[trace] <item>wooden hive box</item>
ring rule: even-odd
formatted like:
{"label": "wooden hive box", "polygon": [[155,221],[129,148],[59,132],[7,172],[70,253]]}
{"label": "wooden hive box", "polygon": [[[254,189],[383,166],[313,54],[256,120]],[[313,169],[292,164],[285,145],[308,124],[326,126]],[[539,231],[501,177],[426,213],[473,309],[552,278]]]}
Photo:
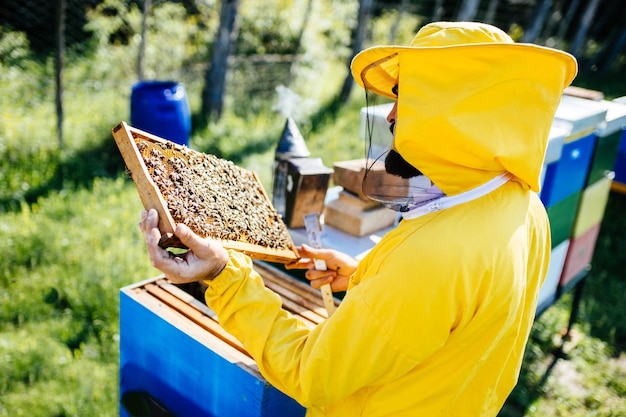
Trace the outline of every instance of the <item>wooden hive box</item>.
{"label": "wooden hive box", "polygon": [[579,203],[582,196],[582,192],[576,192],[546,209],[550,223],[552,249],[565,240],[570,239],[577,216]]}
{"label": "wooden hive box", "polygon": [[572,238],[577,238],[593,227],[597,224],[602,222],[610,193],[613,176],[612,171],[610,174],[590,185],[583,190],[579,204],[576,218],[572,233]]}
{"label": "wooden hive box", "polygon": [[565,260],[561,277],[559,283],[561,293],[567,291],[571,288],[580,280],[584,278],[590,267],[601,225],[602,224],[598,223],[578,237],[571,239]]}
{"label": "wooden hive box", "polygon": [[310,213],[323,211],[326,193],[333,170],[325,166],[320,158],[294,158],[284,162],[287,164],[287,181],[285,193],[286,206],[285,213],[285,222],[289,228],[304,228],[304,216]]}
{"label": "wooden hive box", "polygon": [[[261,375],[256,364],[239,342],[221,328],[213,312],[206,306],[201,295],[204,291],[200,283],[196,289],[190,286],[175,286],[162,277],[156,277],[122,288],[120,294],[120,402],[127,393],[146,392],[165,408],[177,416],[280,417],[301,417],[306,413],[304,408],[268,383]],[[255,268],[261,275],[267,287],[278,293],[283,301],[283,308],[312,329],[328,316],[318,291],[266,263],[255,261]],[[129,416],[120,403],[120,416]]]}
{"label": "wooden hive box", "polygon": [[248,254],[252,258],[285,264],[299,258],[296,248],[284,224],[271,203],[256,174],[212,155],[200,153],[129,126],[122,122],[111,131],[137,189],[145,209],[155,208],[159,214],[159,228],[164,237],[160,243],[162,247],[183,247],[173,234],[176,223],[185,223],[197,234],[219,240],[224,247]]}
{"label": "wooden hive box", "polygon": [[372,183],[379,187],[383,185],[397,187],[406,187],[408,184],[408,180],[403,178],[387,174],[385,170],[384,162],[361,159],[335,162],[333,166],[334,170],[333,176],[333,180],[335,184],[356,195],[364,201],[372,201],[363,191],[362,186],[366,171],[366,165],[371,166],[368,174],[371,178]]}
{"label": "wooden hive box", "polygon": [[324,209],[324,220],[326,224],[351,235],[359,237],[367,235],[395,224],[397,213],[387,208],[380,203],[372,200],[366,201],[360,198],[355,194],[342,190],[339,194],[338,198],[329,202]]}

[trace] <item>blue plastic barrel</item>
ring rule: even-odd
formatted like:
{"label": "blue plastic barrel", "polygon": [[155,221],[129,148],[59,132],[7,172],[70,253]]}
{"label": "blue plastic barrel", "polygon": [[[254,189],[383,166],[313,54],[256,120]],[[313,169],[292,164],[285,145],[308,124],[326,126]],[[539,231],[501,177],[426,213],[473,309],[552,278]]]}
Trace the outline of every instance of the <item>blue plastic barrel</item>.
{"label": "blue plastic barrel", "polygon": [[132,126],[170,141],[183,145],[188,146],[191,130],[191,116],[186,92],[183,84],[171,81],[142,81],[133,85],[131,95],[130,118]]}

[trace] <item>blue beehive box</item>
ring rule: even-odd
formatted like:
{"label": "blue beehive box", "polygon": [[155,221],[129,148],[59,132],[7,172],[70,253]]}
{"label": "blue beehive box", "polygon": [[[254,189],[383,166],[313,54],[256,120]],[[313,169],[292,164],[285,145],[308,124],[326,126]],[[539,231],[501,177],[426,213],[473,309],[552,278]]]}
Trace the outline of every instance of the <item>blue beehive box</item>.
{"label": "blue beehive box", "polygon": [[560,159],[546,166],[543,186],[539,196],[546,207],[551,207],[574,193],[582,190],[587,180],[592,157],[596,144],[597,135],[596,131],[599,124],[604,122],[607,110],[601,103],[575,97],[564,95],[556,111],[552,126],[558,128],[567,130],[567,134],[565,138]]}
{"label": "blue beehive box", "polygon": [[543,189],[545,179],[545,175],[548,165],[557,162],[561,157],[563,145],[568,133],[567,129],[552,126],[549,133],[548,142],[540,176],[540,180],[541,188]]}
{"label": "blue beehive box", "polygon": [[[615,164],[615,171],[614,182],[619,184],[626,185],[626,151],[622,151],[618,153]],[[626,133],[623,141],[626,142]]]}
{"label": "blue beehive box", "polygon": [[589,134],[589,135],[571,142],[565,143],[562,150],[561,159],[546,166],[544,182],[540,195],[541,200],[547,208],[551,207],[573,194],[583,190],[588,174],[588,172],[596,141],[596,134]]}
{"label": "blue beehive box", "polygon": [[[614,169],[615,173],[614,183],[620,186],[620,188],[626,191],[626,125],[622,125],[621,128],[622,129],[620,143],[618,149],[618,154],[616,158]],[[613,100],[613,102],[620,104],[626,105],[626,96]]]}
{"label": "blue beehive box", "polygon": [[[294,400],[270,385],[261,375],[254,361],[234,339],[219,327],[213,313],[203,302],[161,277],[157,277],[120,289],[120,417],[134,417],[127,404],[127,400],[133,393],[146,393],[161,407],[176,416],[213,417],[303,417],[306,410]],[[311,317],[317,314],[321,321],[323,317],[307,307],[300,306],[303,316],[297,316],[311,326],[316,326]],[[288,305],[294,301],[284,300],[284,304]],[[290,285],[306,285],[299,282]]]}

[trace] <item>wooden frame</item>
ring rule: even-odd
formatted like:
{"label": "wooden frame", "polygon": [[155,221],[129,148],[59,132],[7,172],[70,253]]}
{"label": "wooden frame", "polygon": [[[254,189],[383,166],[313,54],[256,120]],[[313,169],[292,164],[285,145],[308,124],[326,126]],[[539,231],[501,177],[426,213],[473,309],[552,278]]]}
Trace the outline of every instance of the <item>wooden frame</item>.
{"label": "wooden frame", "polygon": [[[147,209],[156,209],[159,215],[159,229],[164,236],[160,243],[161,247],[183,247],[173,234],[175,227],[175,222],[161,191],[151,176],[134,139],[141,139],[157,143],[168,143],[164,139],[132,127],[122,122],[112,129],[112,134],[134,182],[143,205]],[[298,259],[299,255],[295,246],[285,227],[285,237],[289,243],[289,247],[285,249],[268,248],[254,243],[241,241],[217,239],[213,236],[208,236],[217,240],[227,249],[232,249],[242,252],[255,259],[279,263],[287,263]],[[253,174],[263,194],[263,199],[271,208],[271,202],[254,172],[243,170]],[[175,145],[180,149],[182,145]]]}
{"label": "wooden frame", "polygon": [[[216,314],[200,299],[206,289],[206,284],[200,282],[178,285],[171,284],[164,276],[159,276],[148,280],[131,285],[132,292],[137,294],[142,293],[148,294],[159,302],[159,308],[171,309],[197,325],[203,331],[207,331],[229,346],[226,350],[217,349],[223,355],[228,356],[231,348],[246,356],[252,358],[240,342],[222,328],[219,323]],[[328,318],[327,311],[324,306],[318,292],[308,285],[297,280],[273,266],[262,261],[254,261],[254,268],[262,278],[266,287],[278,294],[281,298],[283,308],[311,330]]]}

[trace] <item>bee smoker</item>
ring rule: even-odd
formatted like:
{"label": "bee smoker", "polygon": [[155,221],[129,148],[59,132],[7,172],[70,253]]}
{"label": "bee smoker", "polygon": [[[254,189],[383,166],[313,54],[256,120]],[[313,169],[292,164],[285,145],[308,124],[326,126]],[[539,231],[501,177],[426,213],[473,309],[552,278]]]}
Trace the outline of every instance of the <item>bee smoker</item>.
{"label": "bee smoker", "polygon": [[274,177],[272,197],[272,204],[287,226],[291,228],[304,227],[304,215],[314,211],[322,212],[326,191],[333,170],[324,166],[321,158],[309,158],[310,153],[300,132],[292,118],[288,118],[275,152],[274,169]]}
{"label": "bee smoker", "polygon": [[[293,158],[305,158],[311,155],[307,147],[303,138],[293,118],[288,117],[275,152],[274,167],[274,177],[272,197],[272,202],[279,215],[284,219],[286,212],[287,175],[289,160]],[[288,188],[292,189],[292,183]]]}

